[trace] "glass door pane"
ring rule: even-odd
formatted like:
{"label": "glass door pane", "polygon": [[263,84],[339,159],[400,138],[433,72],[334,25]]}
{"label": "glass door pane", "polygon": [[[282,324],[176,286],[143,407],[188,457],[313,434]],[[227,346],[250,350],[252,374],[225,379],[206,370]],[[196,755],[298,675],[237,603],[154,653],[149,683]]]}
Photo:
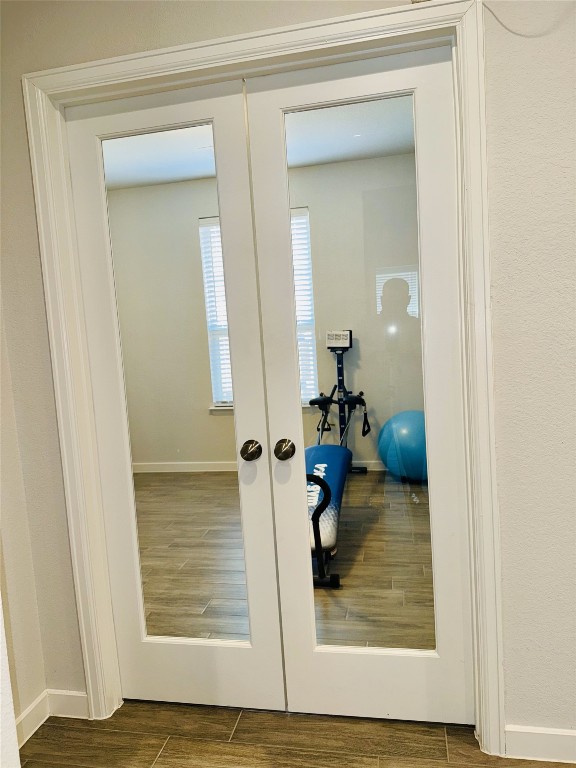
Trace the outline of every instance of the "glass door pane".
{"label": "glass door pane", "polygon": [[[312,356],[321,390],[328,398],[304,413],[307,473],[328,477],[333,493],[331,507],[320,517],[323,555],[314,559],[317,586],[322,582],[318,571],[324,568],[340,577],[341,588],[331,589],[328,574],[323,582],[329,587],[315,590],[316,635],[318,644],[433,649],[435,644],[431,541],[427,481],[421,327],[421,306],[416,175],[412,95],[408,95],[285,114],[285,124],[290,206],[308,211],[310,271],[304,276],[297,258],[297,243],[293,235],[297,325],[301,325],[299,296],[306,276],[311,297],[314,344],[307,357],[299,349],[303,401]],[[309,514],[313,513],[319,495],[313,483],[309,485]],[[326,339],[328,334],[351,329],[351,340]],[[322,408],[331,408],[324,425]]]}
{"label": "glass door pane", "polygon": [[105,140],[103,146],[107,199],[129,423],[143,600],[147,635],[250,640],[234,424],[232,375],[212,125],[204,125]]}

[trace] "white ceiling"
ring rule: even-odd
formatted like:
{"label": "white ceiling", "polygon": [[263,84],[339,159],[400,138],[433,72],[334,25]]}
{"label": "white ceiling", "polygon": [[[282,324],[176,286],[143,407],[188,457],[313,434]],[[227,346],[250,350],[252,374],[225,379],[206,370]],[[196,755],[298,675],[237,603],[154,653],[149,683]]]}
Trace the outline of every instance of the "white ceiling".
{"label": "white ceiling", "polygon": [[[412,101],[410,95],[359,103],[288,113],[285,117],[288,167],[296,167],[414,152]],[[215,176],[213,138],[211,124],[107,140],[103,141],[103,148],[106,182],[107,188],[115,188],[181,181]]]}

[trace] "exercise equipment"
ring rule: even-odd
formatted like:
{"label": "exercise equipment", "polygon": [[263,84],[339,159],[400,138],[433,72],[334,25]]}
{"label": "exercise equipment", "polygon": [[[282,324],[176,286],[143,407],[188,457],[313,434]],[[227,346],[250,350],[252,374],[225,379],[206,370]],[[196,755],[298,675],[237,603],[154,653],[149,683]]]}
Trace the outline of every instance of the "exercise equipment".
{"label": "exercise equipment", "polygon": [[424,412],[417,410],[401,411],[392,417],[385,423],[380,431],[378,439],[378,453],[384,465],[394,476],[400,479],[420,483],[427,482],[426,444]]}
{"label": "exercise equipment", "polygon": [[[335,354],[337,369],[337,381],[328,396],[321,392],[319,396],[310,400],[310,405],[318,407],[322,415],[317,427],[318,435],[316,445],[305,449],[309,517],[311,526],[311,548],[313,560],[315,564],[314,585],[318,587],[340,588],[340,575],[329,573],[329,563],[336,553],[338,525],[346,479],[349,472],[366,473],[367,467],[352,467],[352,453],[346,444],[351,423],[356,409],[362,406],[364,414],[362,436],[370,432],[366,404],[362,391],[357,396],[345,388],[343,358],[344,354],[352,345],[352,331],[341,331],[327,333],[327,348]],[[323,444],[324,433],[332,431],[329,419],[331,405],[338,405],[339,421],[339,445]]]}

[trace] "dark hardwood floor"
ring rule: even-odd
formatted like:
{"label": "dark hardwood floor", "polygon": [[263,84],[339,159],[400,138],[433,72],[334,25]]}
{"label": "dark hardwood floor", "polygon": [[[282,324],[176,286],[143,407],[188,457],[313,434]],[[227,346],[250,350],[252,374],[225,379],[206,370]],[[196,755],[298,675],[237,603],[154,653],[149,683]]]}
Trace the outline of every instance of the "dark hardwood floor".
{"label": "dark hardwood floor", "polygon": [[50,717],[21,749],[22,765],[27,768],[441,768],[446,765],[455,768],[562,768],[565,764],[503,759],[480,753],[471,728],[458,726],[267,712],[187,705],[128,701],[108,720],[92,721]]}

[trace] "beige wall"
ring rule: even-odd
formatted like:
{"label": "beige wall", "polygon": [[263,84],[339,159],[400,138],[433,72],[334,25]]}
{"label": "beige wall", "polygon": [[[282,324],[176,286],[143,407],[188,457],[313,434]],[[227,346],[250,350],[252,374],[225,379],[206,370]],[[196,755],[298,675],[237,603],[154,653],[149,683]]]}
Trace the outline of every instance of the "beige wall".
{"label": "beige wall", "polygon": [[575,95],[576,4],[572,2],[493,2],[485,10],[487,73],[487,114],[495,376],[498,491],[501,512],[506,704],[507,722],[565,728],[576,727],[576,516],[573,509],[576,496],[576,339],[575,296],[576,132]]}
{"label": "beige wall", "polygon": [[38,604],[32,556],[30,531],[26,514],[26,495],[23,482],[22,465],[16,425],[11,376],[6,350],[5,338],[2,333],[1,355],[2,373],[1,385],[2,389],[1,408],[2,439],[1,454],[2,479],[0,499],[1,511],[1,549],[0,572],[3,594],[3,608],[8,655],[10,659],[12,680],[17,683],[13,689],[15,711],[19,714],[46,689],[46,683]]}
{"label": "beige wall", "polygon": [[[193,181],[110,190],[108,202],[130,426],[132,457],[134,465],[183,462],[234,462],[236,455],[232,412],[209,412],[212,399],[198,226],[199,220],[219,214],[215,180]],[[395,411],[423,408],[421,349],[414,350],[415,363],[406,377],[390,359],[395,350],[384,353],[376,307],[375,274],[383,268],[418,264],[418,253],[414,154],[375,159],[341,162],[290,170],[291,207],[308,209],[310,219],[319,384],[322,390],[329,391],[336,378],[334,356],[325,349],[325,330],[352,327],[355,339],[353,350],[346,355],[346,383],[351,391],[365,390],[373,432],[365,439],[360,438],[362,419],[358,415],[348,441],[357,461],[370,462],[381,469],[376,447],[379,429]],[[318,411],[305,415],[306,443],[315,442]]]}
{"label": "beige wall", "polygon": [[216,180],[206,179],[193,181],[110,190],[108,197],[115,277],[126,385],[132,455],[134,465],[165,463],[236,462],[233,412],[211,413],[212,395],[199,234],[199,219],[218,216]]}
{"label": "beige wall", "polygon": [[[84,690],[85,686],[72,579],[59,446],[32,185],[20,78],[24,73],[141,51],[379,8],[400,3],[377,0],[349,0],[273,2],[222,0],[215,2],[149,2],[145,1],[49,2],[2,2],[2,65],[1,96],[3,120],[2,139],[2,294],[6,340],[11,368],[20,465],[26,496],[11,500],[12,514],[4,518],[7,536],[11,535],[10,519],[17,529],[28,520],[31,541],[28,550],[22,549],[22,557],[33,557],[47,685],[52,689]],[[16,590],[4,597],[16,621],[24,626],[28,618]],[[32,702],[26,697],[17,705],[18,713]],[[10,432],[4,433],[8,451],[12,449]],[[29,651],[30,664],[37,661]],[[20,689],[20,676],[14,683]]]}
{"label": "beige wall", "polygon": [[[421,347],[398,354],[395,345],[384,346],[381,322],[376,311],[375,275],[380,269],[418,264],[418,243],[414,154],[403,154],[384,158],[343,162],[292,169],[289,174],[290,204],[294,208],[307,207],[309,211],[313,274],[319,389],[328,393],[336,381],[335,357],[325,347],[326,330],[353,329],[354,346],[344,357],[346,387],[354,392],[365,391],[372,431],[366,438],[361,437],[362,422],[361,411],[357,412],[348,443],[357,462],[369,462],[372,469],[382,469],[377,450],[377,441],[380,428],[391,415],[402,410],[423,409]],[[315,441],[318,416],[316,412],[305,417],[305,436],[307,445]],[[338,430],[333,430],[324,440],[330,442],[337,438]],[[337,423],[335,407],[332,422]]]}
{"label": "beige wall", "polygon": [[[489,183],[495,341],[497,460],[503,543],[503,576],[507,722],[562,728],[573,727],[576,684],[569,660],[573,659],[575,627],[574,488],[574,366],[570,366],[576,338],[573,310],[574,170],[573,166],[574,106],[574,2],[493,2],[486,14]],[[49,687],[81,690],[84,683],[73,591],[45,312],[20,81],[22,73],[106,57],[381,7],[385,2],[352,1],[300,2],[50,2],[7,2],[2,4],[2,216],[2,285],[6,337],[14,403],[7,405],[15,426],[2,435],[15,462],[2,471],[21,474],[24,491],[8,497],[2,536],[12,538],[23,558],[32,558],[46,681]],[[11,656],[20,709],[28,705],[33,692],[17,654],[37,664],[36,652],[23,641]],[[18,603],[23,587],[14,575],[4,581],[13,637],[21,636],[29,614]]]}

